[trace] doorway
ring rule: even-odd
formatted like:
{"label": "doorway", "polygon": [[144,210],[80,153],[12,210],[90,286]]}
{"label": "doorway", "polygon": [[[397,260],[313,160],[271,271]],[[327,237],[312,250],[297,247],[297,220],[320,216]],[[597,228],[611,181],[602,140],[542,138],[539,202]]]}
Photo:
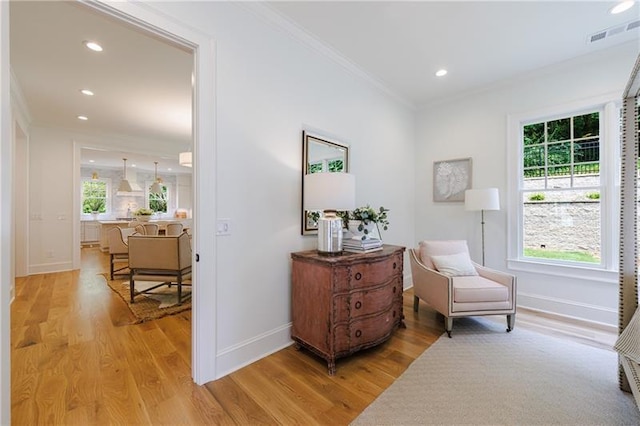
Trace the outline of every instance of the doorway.
{"label": "doorway", "polygon": [[[193,320],[192,327],[192,375],[196,383],[201,384],[216,378],[215,363],[215,334],[211,326],[215,321],[215,238],[201,239],[198,235],[215,235],[214,228],[215,219],[209,214],[206,221],[200,220],[202,211],[215,212],[215,174],[212,167],[202,168],[198,167],[203,158],[213,159],[215,150],[214,127],[211,121],[202,118],[214,116],[213,87],[214,53],[212,48],[213,42],[210,38],[196,33],[189,29],[135,4],[119,4],[107,5],[96,3],[88,5],[75,5],[93,13],[101,13],[120,25],[131,25],[138,31],[152,34],[154,38],[177,44],[190,49],[194,57],[193,116],[193,136],[191,148],[194,157],[193,178],[193,240],[194,256],[208,259],[207,263],[196,263],[194,270],[194,284],[201,281],[210,284],[206,287],[194,286]],[[9,70],[9,65],[3,54],[2,70]],[[2,268],[3,277],[9,275],[9,281],[13,281],[12,273]],[[8,95],[3,95],[2,103],[9,103]],[[3,180],[6,175],[6,169],[2,168]],[[8,309],[8,302],[1,310]],[[207,197],[199,197],[199,194],[207,194]]]}

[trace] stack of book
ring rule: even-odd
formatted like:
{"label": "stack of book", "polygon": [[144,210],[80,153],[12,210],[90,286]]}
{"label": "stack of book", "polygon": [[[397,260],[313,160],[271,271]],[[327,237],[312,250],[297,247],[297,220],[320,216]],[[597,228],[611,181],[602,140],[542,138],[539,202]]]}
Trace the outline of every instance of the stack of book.
{"label": "stack of book", "polygon": [[382,250],[383,242],[379,239],[374,239],[374,238],[362,240],[362,237],[356,237],[343,239],[343,250],[348,252],[361,253],[365,253],[377,251]]}

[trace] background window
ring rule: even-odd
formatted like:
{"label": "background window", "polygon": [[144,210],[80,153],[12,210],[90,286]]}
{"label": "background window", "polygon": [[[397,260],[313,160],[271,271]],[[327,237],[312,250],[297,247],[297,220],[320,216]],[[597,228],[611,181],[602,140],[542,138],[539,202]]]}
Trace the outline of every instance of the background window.
{"label": "background window", "polygon": [[102,213],[107,213],[108,199],[108,183],[106,180],[98,179],[84,179],[82,182],[82,213],[87,214],[95,212]]}
{"label": "background window", "polygon": [[161,183],[162,192],[161,194],[151,193],[148,194],[148,202],[149,208],[155,212],[167,213],[168,205],[168,190],[167,185]]}

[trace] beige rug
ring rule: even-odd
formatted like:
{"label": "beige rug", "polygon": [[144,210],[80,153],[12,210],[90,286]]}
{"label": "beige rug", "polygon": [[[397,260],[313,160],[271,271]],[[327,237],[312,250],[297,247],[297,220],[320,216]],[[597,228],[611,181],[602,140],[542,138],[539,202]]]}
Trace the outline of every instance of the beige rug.
{"label": "beige rug", "polygon": [[631,395],[620,391],[617,380],[617,355],[613,352],[520,329],[517,325],[513,332],[506,334],[504,325],[487,319],[456,319],[451,340],[444,335],[428,349],[384,392],[354,421],[353,425],[634,425],[640,424],[640,414]]}
{"label": "beige rug", "polygon": [[[110,281],[106,274],[101,274],[105,279],[108,286],[121,297],[136,318],[135,324],[163,317],[169,315],[173,315],[191,309],[191,299],[184,300],[184,297],[190,293],[190,287],[183,286],[183,301],[182,305],[177,305],[176,300],[177,287],[173,286],[169,288],[165,286],[153,290],[154,294],[136,295],[134,304],[130,304],[129,282],[121,279]],[[144,283],[138,281],[135,288],[145,289],[153,285],[152,281]]]}

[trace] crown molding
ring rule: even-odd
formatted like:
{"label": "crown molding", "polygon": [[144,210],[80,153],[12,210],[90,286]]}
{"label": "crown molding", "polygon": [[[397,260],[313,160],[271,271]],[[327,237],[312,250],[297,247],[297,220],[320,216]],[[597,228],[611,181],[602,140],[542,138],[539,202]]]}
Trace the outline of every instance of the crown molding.
{"label": "crown molding", "polygon": [[352,74],[365,81],[392,98],[398,102],[412,110],[416,110],[416,105],[414,103],[390,88],[380,80],[367,72],[355,63],[300,26],[296,23],[273,8],[267,3],[259,1],[260,2],[237,2],[236,4],[248,11],[261,18],[266,22],[280,29],[293,38],[341,66]]}

